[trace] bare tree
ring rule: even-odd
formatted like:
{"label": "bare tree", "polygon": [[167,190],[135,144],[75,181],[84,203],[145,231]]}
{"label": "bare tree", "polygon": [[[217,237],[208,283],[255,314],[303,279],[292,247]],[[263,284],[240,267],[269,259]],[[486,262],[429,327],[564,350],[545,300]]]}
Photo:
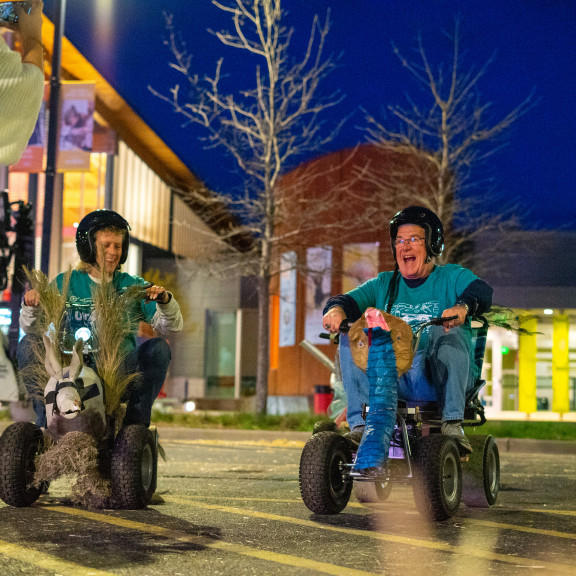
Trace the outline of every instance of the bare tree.
{"label": "bare tree", "polygon": [[[308,188],[311,179],[320,177],[318,171],[300,170],[297,181],[281,184],[281,175],[308,151],[319,149],[333,137],[339,126],[328,132],[323,126],[322,113],[340,103],[344,95],[335,92],[323,97],[319,90],[320,81],[336,67],[338,58],[324,55],[326,39],[330,28],[329,12],[323,24],[315,16],[305,51],[297,61],[291,61],[288,51],[293,30],[284,27],[281,0],[212,0],[213,5],[231,16],[234,30],[214,32],[222,44],[242,51],[261,62],[255,66],[254,85],[234,94],[221,94],[220,89],[224,63],[219,60],[213,77],[201,78],[193,72],[191,56],[169,17],[166,22],[169,33],[168,43],[175,60],[170,65],[185,77],[191,96],[183,97],[180,85],[173,86],[167,96],[151,89],[160,98],[168,103],[191,124],[200,125],[205,129],[207,146],[224,148],[232,155],[244,178],[244,190],[236,196],[223,195],[203,190],[185,191],[210,214],[212,206],[227,205],[239,218],[234,224],[219,230],[220,237],[228,242],[241,236],[252,239],[238,251],[227,243],[207,265],[212,272],[254,275],[257,279],[259,300],[257,383],[257,412],[265,414],[268,393],[269,351],[269,306],[272,277],[279,272],[280,253],[288,249],[293,250],[311,229],[317,230],[320,224],[336,227],[340,224],[324,219],[325,204],[311,201],[302,191]],[[329,192],[337,196],[338,188]]]}
{"label": "bare tree", "polygon": [[[537,103],[532,93],[509,113],[495,122],[491,103],[483,101],[478,87],[494,58],[490,58],[483,66],[464,68],[459,39],[459,21],[455,22],[452,62],[435,66],[429,59],[420,35],[418,39],[417,56],[414,60],[407,59],[395,45],[394,50],[400,61],[426,95],[428,103],[424,105],[409,96],[407,106],[389,106],[387,117],[383,122],[367,114],[367,140],[380,149],[388,170],[379,169],[374,165],[364,167],[358,177],[371,184],[374,190],[365,217],[375,213],[391,216],[398,210],[408,205],[419,204],[433,210],[446,225],[446,242],[442,260],[469,265],[472,252],[469,247],[482,235],[507,230],[506,242],[510,242],[513,231],[518,229],[522,212],[513,202],[491,214],[487,209],[495,185],[490,177],[479,180],[480,167],[508,143],[505,137],[510,127]],[[487,271],[493,259],[491,253],[484,251],[482,255],[474,254],[475,270]],[[496,242],[484,245],[496,252],[501,248]]]}

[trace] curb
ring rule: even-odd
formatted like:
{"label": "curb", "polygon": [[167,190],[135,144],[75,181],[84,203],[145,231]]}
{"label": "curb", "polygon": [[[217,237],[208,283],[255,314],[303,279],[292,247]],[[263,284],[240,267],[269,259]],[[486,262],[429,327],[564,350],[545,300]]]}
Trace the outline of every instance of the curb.
{"label": "curb", "polygon": [[501,452],[528,453],[532,453],[576,455],[576,441],[560,441],[533,439],[503,438],[496,438],[497,444]]}

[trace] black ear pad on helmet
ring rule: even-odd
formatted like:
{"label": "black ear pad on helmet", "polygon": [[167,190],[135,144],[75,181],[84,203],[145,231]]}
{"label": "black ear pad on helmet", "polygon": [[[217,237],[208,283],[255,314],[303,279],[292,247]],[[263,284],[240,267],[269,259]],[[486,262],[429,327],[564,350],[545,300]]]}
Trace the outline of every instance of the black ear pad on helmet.
{"label": "black ear pad on helmet", "polygon": [[442,223],[435,213],[427,208],[419,206],[411,206],[398,212],[392,219],[389,224],[391,245],[394,257],[396,260],[396,250],[394,243],[400,226],[406,224],[412,224],[420,226],[425,230],[426,238],[426,249],[429,257],[439,256],[442,252],[444,248],[444,231]]}
{"label": "black ear pad on helmet", "polygon": [[88,214],[82,219],[78,226],[76,233],[76,244],[77,250],[82,261],[92,264],[96,263],[96,256],[95,235],[97,231],[113,227],[125,231],[122,247],[122,254],[120,260],[120,264],[124,264],[127,258],[130,238],[129,232],[130,227],[127,221],[119,214],[111,210],[99,209]]}

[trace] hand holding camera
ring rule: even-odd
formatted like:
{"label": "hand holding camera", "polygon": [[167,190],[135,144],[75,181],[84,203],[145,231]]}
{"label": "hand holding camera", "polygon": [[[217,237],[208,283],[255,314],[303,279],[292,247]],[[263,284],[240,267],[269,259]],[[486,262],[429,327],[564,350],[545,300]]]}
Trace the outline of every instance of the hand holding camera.
{"label": "hand holding camera", "polygon": [[42,16],[43,4],[42,0],[32,0],[8,1],[0,0],[0,26],[8,28],[19,33],[22,43],[23,53],[22,57],[23,61],[31,63],[43,70],[43,53],[44,51],[42,41]]}
{"label": "hand holding camera", "polygon": [[30,14],[32,7],[32,2],[27,0],[25,1],[16,1],[0,2],[0,25],[15,29],[16,29],[19,21],[20,14]]}

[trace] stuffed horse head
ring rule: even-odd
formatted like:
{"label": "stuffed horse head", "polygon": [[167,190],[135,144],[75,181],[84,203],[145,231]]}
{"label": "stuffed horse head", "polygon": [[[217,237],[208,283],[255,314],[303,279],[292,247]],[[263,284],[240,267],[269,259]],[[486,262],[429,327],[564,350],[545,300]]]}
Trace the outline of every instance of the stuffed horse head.
{"label": "stuffed horse head", "polygon": [[49,375],[54,382],[49,381],[46,390],[50,387],[50,392],[54,392],[54,398],[48,398],[45,390],[46,405],[52,404],[52,409],[65,418],[70,419],[76,417],[78,413],[82,410],[82,403],[76,383],[76,381],[83,367],[83,362],[78,350],[83,346],[83,341],[80,339],[75,343],[72,356],[72,361],[64,377],[64,371],[58,360],[54,349],[51,342],[45,334],[43,338],[46,351],[45,364],[46,369]]}
{"label": "stuffed horse head", "polygon": [[106,422],[102,384],[96,373],[92,369],[83,366],[82,353],[84,343],[82,339],[78,339],[74,345],[70,367],[62,368],[50,339],[43,336],[46,351],[45,366],[50,378],[45,388],[44,394],[46,407],[47,428],[57,440],[69,431],[80,431],[92,434],[97,437],[101,436],[105,430]]}

